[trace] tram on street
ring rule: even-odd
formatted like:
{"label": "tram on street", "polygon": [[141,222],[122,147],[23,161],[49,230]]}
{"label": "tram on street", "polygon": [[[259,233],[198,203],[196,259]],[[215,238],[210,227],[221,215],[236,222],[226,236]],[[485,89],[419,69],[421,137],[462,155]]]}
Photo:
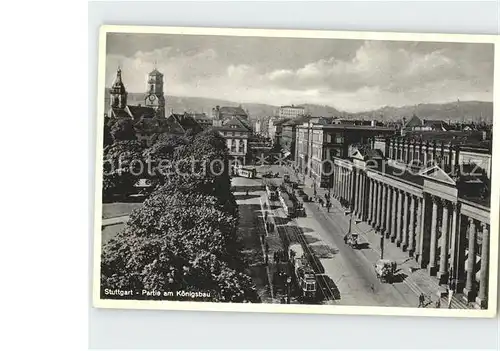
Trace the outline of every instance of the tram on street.
{"label": "tram on street", "polygon": [[314,271],[310,265],[305,255],[301,244],[296,243],[290,246],[290,260],[293,266],[293,269],[295,276],[296,281],[300,291],[301,298],[308,300],[316,299],[317,295],[317,291],[316,276]]}
{"label": "tram on street", "polygon": [[280,191],[279,195],[281,203],[285,212],[289,218],[292,218],[296,216],[296,207],[294,203],[290,198],[290,197],[287,192],[281,191]]}
{"label": "tram on street", "polygon": [[255,169],[241,166],[236,166],[235,168],[235,172],[237,176],[252,179],[256,178],[257,172]]}
{"label": "tram on street", "polygon": [[274,201],[278,200],[279,197],[278,192],[278,188],[275,186],[271,184],[267,184],[269,185],[266,185],[266,192],[268,197],[270,201]]}

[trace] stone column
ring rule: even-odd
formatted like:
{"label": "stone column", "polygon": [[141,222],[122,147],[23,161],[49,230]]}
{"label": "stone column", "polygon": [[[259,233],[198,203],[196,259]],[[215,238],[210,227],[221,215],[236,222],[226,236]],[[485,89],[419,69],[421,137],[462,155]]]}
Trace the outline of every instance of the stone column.
{"label": "stone column", "polygon": [[437,257],[436,253],[437,249],[437,223],[438,203],[439,199],[435,196],[431,196],[432,202],[432,215],[431,228],[430,249],[430,253],[429,264],[428,268],[430,275],[436,275]]}
{"label": "stone column", "polygon": [[375,227],[377,223],[377,222],[379,207],[379,203],[378,203],[380,187],[379,186],[379,182],[377,181],[375,181],[375,185],[374,187],[375,191],[374,198],[374,209],[373,218],[372,222]]}
{"label": "stone column", "polygon": [[398,198],[397,219],[397,227],[396,232],[397,230],[397,236],[396,243],[399,248],[401,246],[402,238],[402,229],[403,205],[403,199],[404,193],[402,190],[398,190]]}
{"label": "stone column", "polygon": [[476,228],[476,224],[474,219],[469,217],[469,236],[468,245],[467,272],[466,285],[464,290],[464,294],[466,298],[469,302],[473,301],[474,295],[475,268],[476,254],[476,235],[477,237]]}
{"label": "stone column", "polygon": [[414,251],[413,256],[415,256],[415,258],[420,257],[420,236],[422,221],[421,223],[422,213],[422,199],[418,197],[416,197],[415,206],[416,206],[415,223],[415,235]]}
{"label": "stone column", "polygon": [[439,267],[439,271],[437,276],[439,280],[440,284],[445,284],[448,280],[448,242],[449,238],[448,233],[449,232],[448,221],[449,214],[448,212],[449,202],[443,199],[442,202],[443,211],[442,215],[441,238],[441,250]]}
{"label": "stone column", "polygon": [[398,189],[394,188],[392,188],[392,202],[391,223],[391,232],[390,239],[391,237],[391,242],[395,242],[395,241],[397,237],[397,207],[398,193]]}
{"label": "stone column", "polygon": [[379,194],[379,208],[380,206],[379,215],[378,224],[382,231],[383,230],[384,221],[385,215],[384,217],[385,211],[384,213],[385,207],[385,203],[386,195],[385,186],[386,185],[381,182],[379,184],[380,189]]}
{"label": "stone column", "polygon": [[409,201],[409,194],[405,193],[404,196],[403,200],[404,200],[403,204],[403,208],[402,231],[402,251],[406,251],[408,247],[408,231]]}
{"label": "stone column", "polygon": [[344,168],[342,166],[341,170],[342,168],[342,198],[345,200],[347,196],[346,197],[347,182],[346,173]]}
{"label": "stone column", "polygon": [[355,179],[355,175],[354,170],[351,170],[349,174],[349,199],[351,202],[351,208],[354,209],[354,201]]}
{"label": "stone column", "polygon": [[373,183],[372,179],[368,178],[367,177],[368,191],[368,196],[366,200],[367,202],[367,208],[366,219],[369,224],[371,223],[371,218],[373,199]]}
{"label": "stone column", "polygon": [[386,195],[384,200],[385,204],[385,211],[384,213],[385,217],[382,236],[383,235],[387,236],[388,237],[390,230],[390,218],[391,194],[391,190],[390,188],[387,184],[385,187],[385,193]]}
{"label": "stone column", "polygon": [[459,203],[452,203],[452,217],[450,226],[451,228],[450,262],[451,271],[452,275],[451,279],[452,285],[452,289],[456,291],[457,264],[458,251],[460,250],[458,243],[458,232],[459,228],[458,225],[459,207]]}
{"label": "stone column", "polygon": [[416,240],[415,235],[415,210],[416,212],[415,204],[416,206],[415,200],[415,196],[411,195],[410,199],[411,199],[410,205],[409,222],[409,226],[408,228],[409,232],[408,237],[409,235],[409,240],[407,249],[411,258],[413,256],[415,249],[415,244]]}
{"label": "stone column", "polygon": [[428,209],[430,205],[428,196],[424,192],[420,203],[419,220],[418,218],[419,223],[418,240],[418,249],[416,254],[416,258],[419,263],[421,268],[426,267],[428,256],[428,247],[426,241],[428,238],[428,229],[426,232],[427,224],[427,215]]}
{"label": "stone column", "polygon": [[371,187],[372,191],[371,192],[371,196],[369,200],[370,202],[369,222],[370,225],[372,225],[374,219],[375,207],[376,187],[376,183],[372,178],[371,181]]}
{"label": "stone column", "polygon": [[354,197],[353,195],[354,203],[354,212],[355,216],[357,216],[359,212],[360,184],[360,180],[359,173],[354,167],[353,170],[354,173],[353,173],[355,181],[354,182],[354,191],[353,189]]}
{"label": "stone column", "polygon": [[363,221],[366,221],[367,217],[368,206],[369,188],[369,182],[367,177],[366,174],[363,177],[362,186],[363,184],[363,192],[362,209],[363,213],[362,214]]}
{"label": "stone column", "polygon": [[340,200],[342,198],[343,184],[343,175],[342,171],[344,170],[342,168],[339,164],[338,168],[339,172],[339,179],[338,196]]}
{"label": "stone column", "polygon": [[480,280],[479,293],[476,302],[483,308],[487,308],[488,286],[489,257],[489,229],[487,224],[482,223],[482,234],[481,261]]}
{"label": "stone column", "polygon": [[363,220],[364,218],[364,200],[366,195],[365,190],[365,177],[364,173],[362,173],[360,183],[361,181],[361,192],[360,197],[361,195],[360,202],[360,219]]}

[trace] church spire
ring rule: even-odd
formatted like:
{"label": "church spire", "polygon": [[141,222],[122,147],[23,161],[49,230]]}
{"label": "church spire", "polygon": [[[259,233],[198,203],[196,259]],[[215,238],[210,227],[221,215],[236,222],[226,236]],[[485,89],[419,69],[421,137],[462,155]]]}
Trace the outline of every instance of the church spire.
{"label": "church spire", "polygon": [[110,91],[111,99],[111,106],[117,108],[124,108],[127,103],[127,93],[124,85],[122,79],[121,70],[120,66],[118,66],[115,80],[112,86]]}

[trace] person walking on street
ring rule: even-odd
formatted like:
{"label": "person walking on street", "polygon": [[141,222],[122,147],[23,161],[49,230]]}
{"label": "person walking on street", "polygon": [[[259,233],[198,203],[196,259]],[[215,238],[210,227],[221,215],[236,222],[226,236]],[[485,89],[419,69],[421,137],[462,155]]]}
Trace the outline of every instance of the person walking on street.
{"label": "person walking on street", "polygon": [[424,306],[425,298],[425,297],[423,293],[421,293],[419,297],[419,303],[418,307],[420,308],[421,307],[426,307]]}
{"label": "person walking on street", "polygon": [[435,308],[440,308],[441,306],[441,302],[439,298],[435,303]]}

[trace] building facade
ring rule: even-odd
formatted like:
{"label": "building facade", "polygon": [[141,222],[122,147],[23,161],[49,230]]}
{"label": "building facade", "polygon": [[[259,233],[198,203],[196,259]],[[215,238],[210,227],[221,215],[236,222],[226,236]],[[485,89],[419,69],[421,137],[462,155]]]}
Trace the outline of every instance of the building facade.
{"label": "building facade", "polygon": [[[462,196],[460,180],[452,177],[437,164],[419,169],[407,168],[402,174],[400,164],[396,169],[392,160],[382,159],[375,160],[362,153],[358,153],[350,159],[333,158],[333,185],[331,190],[334,197],[348,202],[351,211],[358,219],[368,222],[380,235],[382,253],[385,239],[394,242],[411,257],[415,257],[421,268],[427,270],[430,275],[435,277],[436,290],[444,294],[450,289],[455,292],[453,299],[462,308],[470,307],[487,308],[488,296],[490,217],[489,204],[479,197]],[[430,157],[436,160],[436,156],[432,153]]]}
{"label": "building facade", "polygon": [[283,119],[284,118],[289,118],[291,119],[296,118],[300,116],[304,116],[305,114],[305,108],[301,106],[296,106],[292,105],[290,106],[280,106],[278,113],[279,118]]}
{"label": "building facade", "polygon": [[373,145],[376,137],[382,135],[389,136],[397,133],[394,129],[385,127],[331,124],[326,121],[316,123],[312,120],[301,125],[297,126],[295,147],[296,149],[294,158],[299,171],[309,177],[313,178],[318,187],[329,187],[332,181],[331,176],[328,175],[330,170],[324,168],[330,165],[329,161],[335,158],[345,158],[349,157],[351,145]]}
{"label": "building facade", "polygon": [[240,163],[244,165],[247,163],[248,146],[248,141],[252,131],[244,122],[237,117],[234,117],[230,119],[222,122],[221,126],[214,127],[226,141],[230,156],[235,160]]}

